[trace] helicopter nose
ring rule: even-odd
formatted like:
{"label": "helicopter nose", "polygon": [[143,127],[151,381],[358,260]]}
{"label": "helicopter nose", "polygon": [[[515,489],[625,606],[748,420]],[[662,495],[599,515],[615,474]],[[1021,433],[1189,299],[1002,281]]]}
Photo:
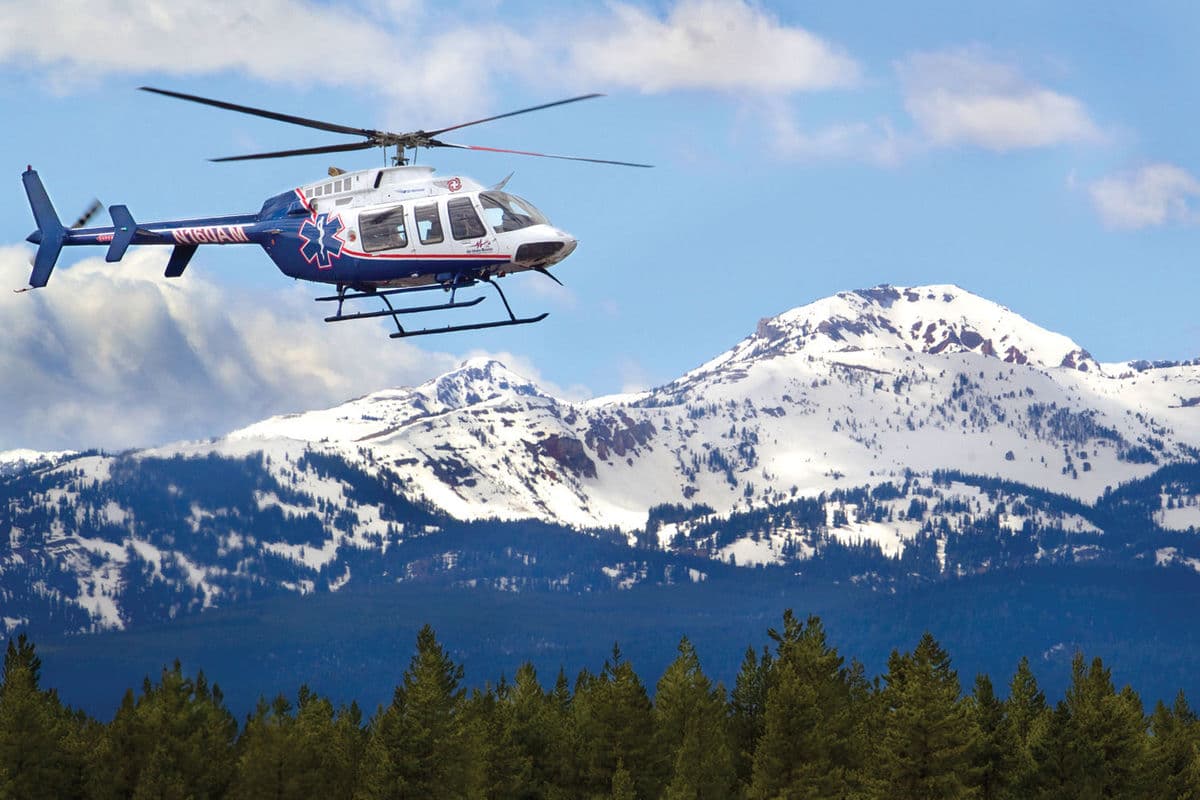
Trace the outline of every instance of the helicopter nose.
{"label": "helicopter nose", "polygon": [[521,244],[515,253],[514,260],[519,265],[532,268],[543,267],[557,263],[573,252],[578,243],[576,239],[568,234],[556,230],[558,235],[556,239],[545,240]]}
{"label": "helicopter nose", "polygon": [[561,253],[560,260],[570,255],[576,248],[579,241],[572,236],[564,233],[564,247]]}

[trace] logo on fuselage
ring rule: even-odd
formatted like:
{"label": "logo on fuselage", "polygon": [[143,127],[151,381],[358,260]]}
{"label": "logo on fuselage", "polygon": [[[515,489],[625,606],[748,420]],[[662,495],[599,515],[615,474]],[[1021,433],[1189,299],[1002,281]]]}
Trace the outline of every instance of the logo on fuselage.
{"label": "logo on fuselage", "polygon": [[316,214],[305,220],[298,233],[303,241],[299,251],[309,264],[315,263],[319,270],[332,269],[332,258],[340,258],[345,243],[342,237],[345,227],[339,215]]}
{"label": "logo on fuselage", "polygon": [[172,229],[170,233],[173,240],[178,244],[220,244],[249,243],[249,238],[245,230],[245,226],[239,225],[228,226],[224,225],[217,226],[187,227]]}
{"label": "logo on fuselage", "polygon": [[485,253],[489,253],[495,251],[495,240],[492,238],[481,238],[467,244],[465,252],[470,254]]}

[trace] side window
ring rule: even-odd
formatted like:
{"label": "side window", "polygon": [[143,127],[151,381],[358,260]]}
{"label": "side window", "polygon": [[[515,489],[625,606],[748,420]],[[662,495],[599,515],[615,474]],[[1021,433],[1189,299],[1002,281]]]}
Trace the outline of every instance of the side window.
{"label": "side window", "polygon": [[405,224],[404,207],[398,206],[381,212],[365,213],[359,216],[359,226],[362,245],[365,251],[372,252],[381,250],[407,247],[408,241]]}
{"label": "side window", "polygon": [[423,206],[419,206],[414,209],[415,221],[421,244],[433,244],[442,242],[444,238],[441,220],[438,211],[437,204]]}
{"label": "side window", "polygon": [[470,198],[466,197],[451,199],[447,204],[447,209],[453,238],[459,240],[482,237],[486,235],[486,231],[475,210]]}

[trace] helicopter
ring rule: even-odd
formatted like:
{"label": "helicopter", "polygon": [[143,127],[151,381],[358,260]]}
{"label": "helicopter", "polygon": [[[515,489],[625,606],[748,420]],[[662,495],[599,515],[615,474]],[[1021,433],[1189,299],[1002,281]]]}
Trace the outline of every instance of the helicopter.
{"label": "helicopter", "polygon": [[[439,178],[431,166],[411,164],[406,152],[427,148],[452,148],[643,168],[653,165],[451,143],[437,138],[443,134],[479,124],[603,96],[594,92],[433,130],[398,133],[342,125],[144,85],[142,91],[325,131],[362,137],[362,141],[210,159],[219,163],[383,148],[386,164],[388,148],[396,149],[389,166],[348,171],[331,166],[326,177],[267,198],[259,212],[139,224],[125,205],[110,205],[111,227],[84,227],[101,207],[97,201],[70,228],[63,226],[36,171],[30,165],[21,177],[38,229],[26,239],[37,246],[29,283],[17,293],[46,286],[63,246],[107,246],[106,262],[119,262],[131,245],[172,246],[164,275],[180,278],[200,245],[259,245],[286,276],[334,287],[334,293],[314,298],[317,302],[337,305],[326,323],[390,317],[396,327],[391,339],[535,323],[547,318],[547,313],[518,318],[495,279],[531,270],[562,284],[548,269],[574,252],[578,240],[552,224],[531,202],[503,190],[511,175],[489,188],[462,174]],[[490,321],[415,329],[401,323],[405,315],[470,308],[485,300],[484,295],[459,300],[458,291],[482,284],[490,285],[502,300],[507,316]],[[435,290],[446,292],[450,297],[420,305],[396,305],[392,297]],[[349,311],[347,301],[382,300],[379,310]]]}

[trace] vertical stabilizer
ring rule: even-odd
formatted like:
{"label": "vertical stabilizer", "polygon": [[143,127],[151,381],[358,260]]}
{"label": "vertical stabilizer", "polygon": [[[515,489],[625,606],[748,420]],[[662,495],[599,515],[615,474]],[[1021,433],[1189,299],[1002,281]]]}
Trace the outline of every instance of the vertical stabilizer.
{"label": "vertical stabilizer", "polygon": [[21,175],[38,229],[31,238],[39,244],[30,279],[30,286],[35,288],[45,286],[54,267],[66,237],[67,232],[58,217],[36,171],[30,167]]}

